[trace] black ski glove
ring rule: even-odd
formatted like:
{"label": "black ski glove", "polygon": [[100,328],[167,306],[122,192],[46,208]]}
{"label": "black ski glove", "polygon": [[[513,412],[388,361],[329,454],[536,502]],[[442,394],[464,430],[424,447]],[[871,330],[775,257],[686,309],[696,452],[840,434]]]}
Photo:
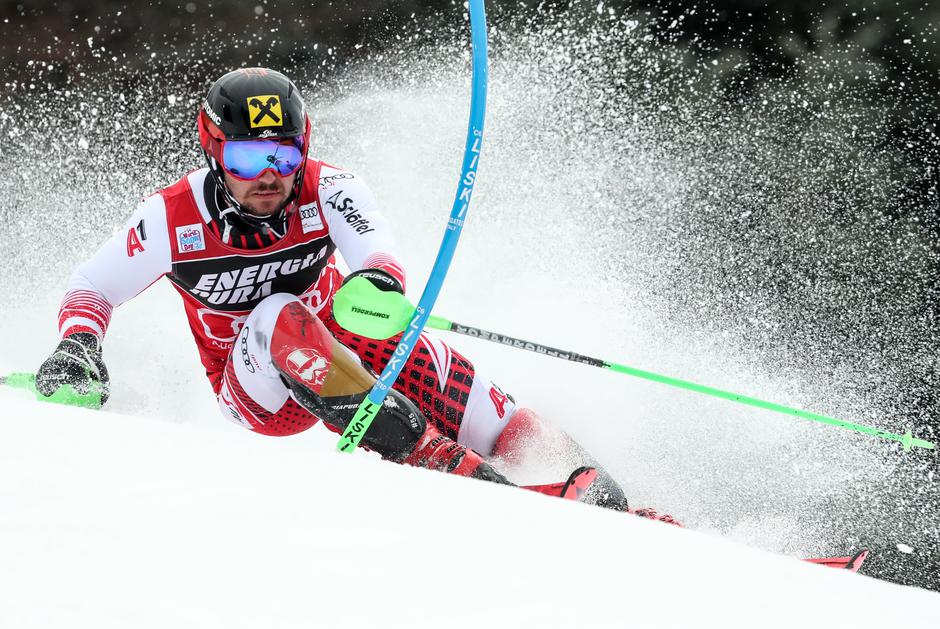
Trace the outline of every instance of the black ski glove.
{"label": "black ski glove", "polygon": [[399,280],[384,270],[373,268],[356,271],[344,278],[343,285],[355,277],[363,276],[379,289],[385,292],[397,292],[404,295],[404,288]]}
{"label": "black ski glove", "polygon": [[36,389],[44,396],[49,397],[63,385],[70,384],[80,395],[96,390],[100,391],[102,404],[106,402],[109,396],[110,381],[106,367],[102,359],[101,346],[96,336],[90,333],[81,332],[72,334],[62,340],[53,353],[38,369],[35,380]]}

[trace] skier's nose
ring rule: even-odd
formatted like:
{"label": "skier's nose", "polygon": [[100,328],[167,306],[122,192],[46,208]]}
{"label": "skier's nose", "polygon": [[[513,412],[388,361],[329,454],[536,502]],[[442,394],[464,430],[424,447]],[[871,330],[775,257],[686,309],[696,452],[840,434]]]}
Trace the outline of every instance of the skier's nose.
{"label": "skier's nose", "polygon": [[261,173],[257,180],[259,183],[270,186],[276,183],[277,179],[275,172],[271,169],[267,169]]}

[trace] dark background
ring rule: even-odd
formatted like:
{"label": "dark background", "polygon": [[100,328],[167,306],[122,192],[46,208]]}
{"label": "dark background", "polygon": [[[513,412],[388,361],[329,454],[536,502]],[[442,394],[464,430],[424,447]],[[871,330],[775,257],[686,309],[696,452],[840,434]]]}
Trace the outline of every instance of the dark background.
{"label": "dark background", "polygon": [[[325,76],[364,55],[374,55],[386,47],[399,44],[410,23],[423,30],[441,17],[452,15],[456,3],[446,0],[410,1],[303,2],[195,0],[191,2],[151,2],[147,6],[105,1],[59,2],[3,2],[0,13],[0,63],[4,67],[2,90],[8,93],[79,84],[99,70],[121,64],[126,82],[134,82],[135,71],[207,77],[227,71],[232,57],[287,69],[306,68]],[[924,213],[926,222],[936,224],[940,140],[937,135],[937,114],[940,102],[940,4],[927,2],[844,0],[840,2],[726,0],[711,2],[655,2],[614,0],[602,2],[602,10],[635,15],[651,23],[664,45],[685,47],[697,61],[717,61],[708,70],[729,99],[740,99],[769,78],[798,78],[802,67],[810,61],[853,54],[855,69],[841,65],[838,78],[848,86],[872,81],[873,70],[881,78],[876,89],[861,90],[878,105],[886,105],[891,119],[883,141],[923,163],[925,169],[910,183],[906,211]],[[491,0],[488,4],[491,22],[497,26],[520,20],[556,19],[552,16],[582,2]]]}

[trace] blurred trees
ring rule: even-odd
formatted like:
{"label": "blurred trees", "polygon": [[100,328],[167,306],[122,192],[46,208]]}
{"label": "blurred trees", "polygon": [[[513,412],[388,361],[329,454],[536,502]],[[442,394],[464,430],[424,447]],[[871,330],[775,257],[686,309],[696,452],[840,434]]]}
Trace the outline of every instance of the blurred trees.
{"label": "blurred trees", "polygon": [[826,80],[829,86],[852,88],[855,94],[866,94],[870,103],[888,110],[890,135],[883,139],[900,153],[909,156],[916,173],[907,176],[911,184],[902,192],[910,197],[903,206],[927,213],[932,223],[939,219],[937,194],[940,183],[940,138],[937,131],[940,120],[940,6],[937,2],[898,0],[789,1],[785,0],[718,0],[694,11],[683,3],[639,0],[640,5],[669,17],[658,22],[662,40],[692,46],[714,59],[714,75],[731,99],[748,95],[774,77],[793,77],[816,81]]}
{"label": "blurred trees", "polygon": [[[0,90],[9,94],[81,82],[92,73],[107,71],[116,81],[133,82],[142,73],[172,73],[176,83],[189,81],[197,93],[213,78],[235,65],[256,64],[326,74],[361,55],[374,54],[395,43],[411,29],[432,29],[436,19],[451,19],[463,0],[377,0],[292,2],[276,0],[157,0],[144,5],[113,0],[51,1],[5,0],[0,7],[0,62],[3,68]],[[665,0],[487,0],[493,24],[537,22],[562,12],[636,14],[653,23],[662,45],[686,47],[691,64],[706,61],[702,71],[734,100],[760,91],[770,79],[783,77],[828,82],[837,88],[863,85],[870,100],[891,110],[890,134],[885,140],[923,163],[923,171],[909,193],[918,196],[930,191],[935,202],[940,154],[937,124],[940,84],[940,3],[923,0],[823,0],[718,0],[691,3]]]}
{"label": "blurred trees", "polygon": [[[170,55],[210,35],[219,44],[214,50],[222,60],[236,39],[245,44],[240,51],[296,62],[317,57],[313,45],[347,51],[380,33],[384,25],[454,10],[455,0],[379,0],[290,2],[277,0],[196,0],[156,1],[143,5],[112,0],[52,1],[7,0],[0,4],[0,58],[8,76],[21,76],[31,60],[75,65],[96,45],[134,62],[155,53]],[[537,14],[581,4],[603,11],[647,12],[668,17],[660,22],[664,33],[696,46],[745,55],[752,62],[746,80],[757,82],[764,73],[784,71],[806,54],[849,44],[857,46],[870,58],[896,74],[940,84],[939,4],[920,0],[851,0],[815,2],[808,0],[715,0],[711,2],[670,2],[666,0],[600,0],[581,3],[555,0],[488,0],[489,12],[496,21],[511,15]]]}

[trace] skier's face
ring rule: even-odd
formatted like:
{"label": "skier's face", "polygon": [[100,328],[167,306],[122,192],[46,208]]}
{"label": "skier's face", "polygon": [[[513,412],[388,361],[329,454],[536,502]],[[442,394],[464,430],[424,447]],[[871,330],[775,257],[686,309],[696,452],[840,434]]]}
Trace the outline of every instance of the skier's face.
{"label": "skier's face", "polygon": [[257,216],[269,216],[282,208],[290,193],[297,173],[282,177],[278,175],[272,170],[265,170],[258,178],[246,181],[237,179],[225,172],[225,183],[234,198],[247,213]]}

